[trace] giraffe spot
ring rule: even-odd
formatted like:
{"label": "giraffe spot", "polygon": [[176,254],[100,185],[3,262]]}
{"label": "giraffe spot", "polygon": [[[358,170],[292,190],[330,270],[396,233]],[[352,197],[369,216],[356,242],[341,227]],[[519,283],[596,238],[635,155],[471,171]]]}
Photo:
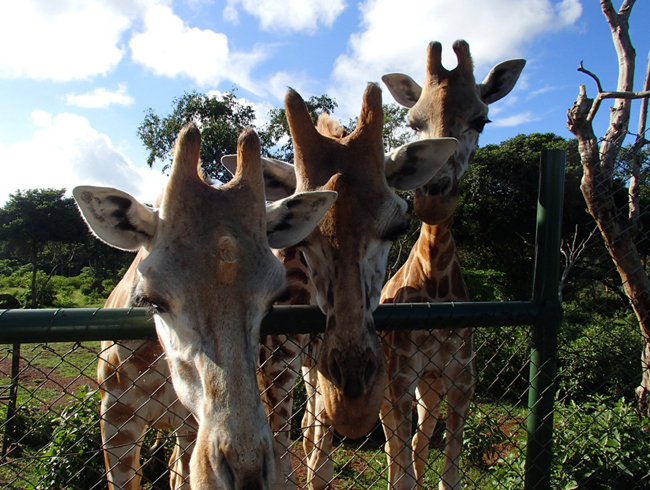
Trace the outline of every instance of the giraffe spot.
{"label": "giraffe spot", "polygon": [[459,263],[455,262],[452,267],[451,275],[452,287],[452,293],[454,297],[459,299],[466,300],[468,299],[467,291],[463,280]]}
{"label": "giraffe spot", "polygon": [[286,274],[288,281],[298,282],[303,284],[307,284],[309,280],[308,275],[303,270],[299,269],[289,269]]}
{"label": "giraffe spot", "polygon": [[426,290],[431,300],[435,300],[437,297],[437,281],[435,277],[433,277],[426,281]]}
{"label": "giraffe spot", "polygon": [[445,270],[449,265],[454,255],[455,247],[450,246],[441,253],[438,263],[437,267],[439,271]]}
{"label": "giraffe spot", "polygon": [[447,297],[449,293],[450,289],[450,285],[449,276],[445,275],[439,282],[438,289],[438,297],[439,299],[443,299]]}

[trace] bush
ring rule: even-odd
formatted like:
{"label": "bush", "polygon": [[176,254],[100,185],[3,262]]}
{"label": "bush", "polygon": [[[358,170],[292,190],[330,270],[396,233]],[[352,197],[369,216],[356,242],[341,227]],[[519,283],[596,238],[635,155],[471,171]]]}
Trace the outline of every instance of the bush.
{"label": "bush", "polygon": [[52,421],[53,427],[51,440],[42,450],[39,454],[39,461],[37,467],[38,489],[71,488],[99,488],[96,482],[101,481],[104,470],[103,459],[101,449],[102,445],[99,427],[99,399],[96,393],[86,392],[81,392],[76,395],[78,399],[75,403],[65,408],[60,415],[54,417]]}
{"label": "bush", "polygon": [[589,397],[588,401],[579,405],[572,401],[567,404],[558,404],[556,413],[555,428],[554,453],[557,457],[554,467],[552,487],[565,490],[581,489],[588,490],[609,490],[615,488],[650,488],[650,483],[647,482],[648,470],[647,458],[650,453],[650,419],[639,417],[634,407],[622,398],[613,403],[609,402],[603,397]]}
{"label": "bush", "polygon": [[632,400],[635,387],[639,385],[641,373],[639,362],[641,355],[642,341],[638,326],[624,318],[609,318],[596,315],[586,324],[564,323],[561,328],[558,355],[558,364],[560,399],[567,397],[577,402],[587,400],[590,395],[600,395],[618,398],[622,396]]}

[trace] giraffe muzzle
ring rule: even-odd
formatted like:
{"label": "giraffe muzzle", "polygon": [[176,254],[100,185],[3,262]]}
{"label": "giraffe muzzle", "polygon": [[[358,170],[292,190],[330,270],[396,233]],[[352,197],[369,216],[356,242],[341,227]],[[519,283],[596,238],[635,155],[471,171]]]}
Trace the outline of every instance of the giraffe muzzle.
{"label": "giraffe muzzle", "polygon": [[328,366],[329,378],[336,388],[346,397],[350,399],[354,399],[364,395],[372,384],[376,376],[378,371],[374,353],[369,348],[359,356],[342,353],[339,349],[333,349],[327,362]]}

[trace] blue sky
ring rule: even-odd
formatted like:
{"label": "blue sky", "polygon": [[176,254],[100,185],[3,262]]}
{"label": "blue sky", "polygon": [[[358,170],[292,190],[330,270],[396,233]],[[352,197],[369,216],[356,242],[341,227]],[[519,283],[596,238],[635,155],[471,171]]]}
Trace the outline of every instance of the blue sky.
{"label": "blue sky", "polygon": [[[593,81],[576,70],[580,62],[599,76],[606,91],[616,89],[617,61],[607,23],[596,0],[372,0],[357,2],[341,0],[0,0],[0,168],[0,205],[17,189],[95,184],[119,187],[150,203],[164,182],[160,167],[149,170],[145,162],[147,153],[135,133],[149,107],[162,115],[170,112],[172,99],[193,90],[218,94],[236,87],[236,95],[255,107],[261,126],[269,109],[281,105],[287,85],[297,89],[304,98],[327,93],[340,104],[333,116],[345,122],[358,114],[364,85],[390,72],[405,72],[420,83],[424,78],[425,46],[434,39],[443,43],[443,61],[448,70],[456,66],[451,44],[461,38],[468,41],[474,58],[477,81],[483,79],[493,65],[510,58],[525,58],[528,64],[512,94],[490,107],[490,123],[481,137],[480,144],[497,143],[521,133],[553,132],[568,138],[566,111],[577,97],[579,84],[586,84],[590,97],[597,93]],[[637,91],[641,87],[650,40],[650,1],[638,0],[631,17],[632,40],[637,50]],[[611,103],[604,103],[596,123],[597,134],[603,133]],[[630,129],[637,129],[638,102]],[[384,87],[384,103],[395,101]]]}

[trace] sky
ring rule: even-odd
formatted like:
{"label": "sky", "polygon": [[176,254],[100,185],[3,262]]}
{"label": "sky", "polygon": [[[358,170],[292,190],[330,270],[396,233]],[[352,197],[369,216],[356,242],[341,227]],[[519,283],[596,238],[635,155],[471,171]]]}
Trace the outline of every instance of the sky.
{"label": "sky", "polygon": [[[457,64],[451,46],[455,39],[466,39],[474,59],[476,80],[481,82],[494,65],[511,58],[524,58],[528,62],[513,92],[490,106],[490,123],[481,136],[479,145],[496,144],[520,134],[550,131],[567,138],[573,137],[566,128],[566,112],[577,97],[580,84],[586,85],[588,96],[597,94],[593,80],[576,70],[580,63],[600,77],[604,90],[615,90],[618,64],[607,23],[596,0],[297,0],[0,0],[0,206],[18,189],[74,187],[79,184],[112,186],[127,191],[144,202],[152,202],[164,183],[161,162],[150,169],[146,163],[147,151],[136,134],[148,108],[163,116],[171,112],[173,99],[191,91],[218,95],[234,89],[239,101],[253,106],[262,127],[271,108],[280,106],[289,85],[304,97],[327,94],[339,104],[333,116],[343,122],[358,115],[366,82],[380,82],[383,73],[402,72],[423,83],[426,46],[431,40],[442,42],[444,67],[451,69]],[[632,41],[637,51],[636,90],[641,90],[650,41],[650,0],[637,1],[630,19]],[[610,101],[602,105],[595,126],[597,135],[605,132]],[[637,130],[639,103],[635,104],[630,130]],[[395,102],[381,82],[384,103]],[[613,0],[617,9],[622,0]]]}

